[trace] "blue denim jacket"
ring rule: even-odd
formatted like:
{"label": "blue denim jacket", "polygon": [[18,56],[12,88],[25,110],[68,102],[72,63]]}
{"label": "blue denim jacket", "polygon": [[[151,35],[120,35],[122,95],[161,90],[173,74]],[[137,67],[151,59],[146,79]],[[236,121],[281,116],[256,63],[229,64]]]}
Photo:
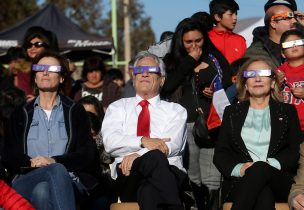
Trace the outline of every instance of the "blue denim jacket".
{"label": "blue denim jacket", "polygon": [[30,126],[28,135],[27,142],[28,155],[33,158],[39,155],[49,157],[64,154],[68,140],[68,138],[65,126],[64,118],[63,109],[60,97],[57,97],[56,104],[51,111],[50,119],[48,119],[46,114],[44,110],[40,106],[39,97],[37,97],[34,104],[34,110],[33,119]]}

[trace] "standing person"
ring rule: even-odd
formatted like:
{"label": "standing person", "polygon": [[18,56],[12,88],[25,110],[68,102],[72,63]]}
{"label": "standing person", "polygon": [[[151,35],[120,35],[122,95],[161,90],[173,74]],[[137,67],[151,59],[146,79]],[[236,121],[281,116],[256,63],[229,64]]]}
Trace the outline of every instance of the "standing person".
{"label": "standing person", "polygon": [[98,184],[95,180],[94,175],[98,163],[96,146],[90,135],[90,131],[88,119],[85,111],[81,104],[76,104],[66,97],[59,94],[60,84],[63,82],[68,70],[68,61],[56,53],[45,51],[34,60],[32,69],[39,95],[29,103],[16,109],[11,116],[8,134],[5,142],[3,160],[11,175],[19,175],[14,178],[12,184],[13,188],[33,204],[36,209],[60,209],[71,210],[76,209],[74,195],[74,191],[80,194],[92,189]]}
{"label": "standing person", "polygon": [[210,14],[212,18],[215,25],[208,33],[210,39],[220,52],[223,54],[230,64],[234,61],[242,57],[246,50],[246,40],[241,35],[233,33],[235,27],[237,22],[237,12],[239,9],[239,5],[233,0],[212,0],[209,5]]}
{"label": "standing person", "polygon": [[145,210],[168,209],[176,210],[183,209],[179,194],[183,183],[187,176],[183,167],[182,158],[186,140],[186,120],[187,114],[185,109],[177,104],[164,101],[160,99],[159,92],[164,82],[165,78],[164,64],[157,56],[145,51],[140,53],[135,57],[134,70],[134,85],[136,92],[136,97],[121,99],[113,103],[108,108],[102,126],[102,133],[104,140],[105,149],[115,158],[111,171],[112,177],[115,181],[121,201],[126,202],[132,202],[137,201],[141,209]]}
{"label": "standing person", "polygon": [[237,75],[237,85],[239,103],[226,107],[220,132],[219,139],[215,148],[214,163],[223,175],[224,179],[222,190],[222,195],[224,202],[228,201],[232,201],[232,210],[275,210],[275,202],[286,202],[291,185],[298,165],[299,151],[299,146],[303,140],[303,136],[300,130],[299,120],[294,106],[282,102],[282,96],[280,92],[280,84],[276,69],[271,60],[262,57],[250,59],[244,63]]}
{"label": "standing person", "polygon": [[103,77],[106,71],[106,67],[103,61],[100,57],[89,57],[84,61],[82,73],[82,83],[74,86],[73,94],[72,95],[74,99],[74,100],[78,101],[79,99],[88,95],[92,95],[96,97],[100,102],[102,101],[103,89]]}
{"label": "standing person", "polygon": [[[43,27],[35,26],[33,26],[28,29],[25,34],[23,40],[22,47],[26,53],[25,52],[26,60],[27,62],[28,60],[27,66],[24,65],[23,69],[31,69],[31,65],[35,57],[41,53],[46,50],[58,51],[58,43],[56,35],[53,32],[45,30]],[[20,74],[19,82],[22,82],[23,87],[26,91],[27,95],[27,101],[31,101],[36,93],[33,92],[33,85],[34,87],[33,81],[31,81],[32,77],[31,76],[31,71],[29,71],[22,74]],[[23,81],[27,81],[26,83]]]}
{"label": "standing person", "polygon": [[[190,18],[186,18],[179,23],[173,36],[170,53],[165,56],[164,60],[168,75],[161,92],[162,97],[172,101],[175,101],[182,105],[187,111],[187,140],[189,147],[189,159],[188,174],[193,186],[195,198],[199,209],[208,208],[204,205],[211,206],[212,202],[209,203],[209,191],[213,196],[220,186],[220,174],[213,164],[212,161],[215,143],[211,145],[207,145],[200,149],[195,143],[192,131],[193,126],[198,114],[196,111],[195,99],[193,94],[192,81],[194,81],[199,95],[199,103],[207,118],[212,100],[213,92],[211,86],[213,80],[218,74],[222,75],[222,83],[225,89],[231,85],[231,73],[228,62],[218,50],[214,46],[208,37],[207,31],[203,28],[201,23]],[[217,140],[217,129],[211,131],[214,142]],[[212,57],[214,57],[219,63],[221,70],[217,69]]]}
{"label": "standing person", "polygon": [[285,78],[285,82],[283,88],[284,102],[295,105],[300,121],[301,129],[304,133],[304,101],[303,103],[304,95],[304,35],[301,31],[295,30],[290,30],[283,33],[280,41],[282,48],[282,52],[284,57],[286,61],[280,66],[278,68],[282,75],[281,77]]}
{"label": "standing person", "polygon": [[297,11],[297,6],[295,0],[268,0],[264,7],[265,13],[264,22],[265,26],[255,28],[253,32],[254,39],[252,43],[247,50],[244,56],[248,58],[257,57],[261,56],[271,58],[272,61],[277,67],[281,65],[283,61],[281,54],[280,39],[282,34],[286,31],[291,29],[295,29],[296,25],[295,26],[296,20],[293,11]]}

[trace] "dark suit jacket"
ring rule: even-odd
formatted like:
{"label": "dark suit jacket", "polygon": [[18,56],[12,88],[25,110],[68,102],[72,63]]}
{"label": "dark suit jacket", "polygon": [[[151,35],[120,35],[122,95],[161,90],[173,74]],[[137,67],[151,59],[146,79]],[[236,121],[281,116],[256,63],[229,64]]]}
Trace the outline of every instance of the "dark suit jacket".
{"label": "dark suit jacket", "polygon": [[[247,101],[229,106],[225,109],[221,128],[218,141],[215,148],[215,152],[213,161],[215,165],[224,177],[223,190],[223,199],[228,196],[229,190],[235,180],[236,182],[238,178],[232,177],[231,173],[234,167],[239,163],[252,162],[252,159],[241,136],[241,131],[249,109],[249,101]],[[298,166],[299,152],[299,146],[303,139],[302,133],[301,133],[299,121],[295,107],[292,105],[270,100],[271,133],[270,142],[267,157],[270,158],[274,158],[279,161],[282,171],[293,177]]]}

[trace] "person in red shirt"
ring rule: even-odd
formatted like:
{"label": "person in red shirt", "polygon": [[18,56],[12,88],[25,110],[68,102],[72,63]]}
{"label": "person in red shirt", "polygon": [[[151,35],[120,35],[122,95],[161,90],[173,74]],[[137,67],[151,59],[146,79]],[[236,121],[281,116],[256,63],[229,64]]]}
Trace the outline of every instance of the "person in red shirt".
{"label": "person in red shirt", "polygon": [[208,34],[212,42],[228,61],[230,64],[234,61],[242,57],[246,50],[246,40],[240,35],[233,32],[237,22],[237,12],[239,8],[238,4],[233,0],[212,0],[209,5],[210,14],[212,18],[215,25],[212,30],[209,31]]}
{"label": "person in red shirt", "polygon": [[290,30],[283,33],[280,40],[282,51],[283,57],[285,58],[285,62],[277,68],[280,73],[281,81],[283,81],[283,91],[282,91],[284,98],[284,103],[294,104],[297,110],[300,122],[302,132],[304,132],[304,100],[303,102],[304,96],[304,36],[302,32],[298,30],[294,29],[295,30]]}

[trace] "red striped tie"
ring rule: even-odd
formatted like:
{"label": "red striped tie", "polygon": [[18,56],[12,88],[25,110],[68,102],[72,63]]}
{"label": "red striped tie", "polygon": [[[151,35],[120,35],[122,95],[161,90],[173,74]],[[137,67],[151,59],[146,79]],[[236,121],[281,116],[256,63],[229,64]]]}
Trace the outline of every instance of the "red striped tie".
{"label": "red striped tie", "polygon": [[148,107],[149,103],[147,100],[142,100],[139,104],[142,108],[141,112],[140,113],[138,118],[137,131],[137,136],[141,136],[150,137],[150,115]]}

